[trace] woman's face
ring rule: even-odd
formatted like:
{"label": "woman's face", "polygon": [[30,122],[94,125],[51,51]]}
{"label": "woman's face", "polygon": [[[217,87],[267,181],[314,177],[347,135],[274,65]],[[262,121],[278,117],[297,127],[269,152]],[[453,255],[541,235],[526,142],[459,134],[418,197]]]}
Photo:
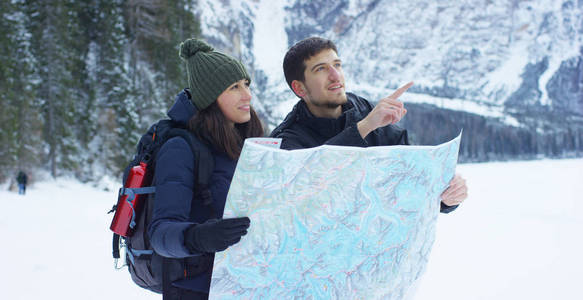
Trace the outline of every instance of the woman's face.
{"label": "woman's face", "polygon": [[251,94],[249,86],[249,82],[246,78],[233,83],[218,96],[217,101],[220,109],[228,121],[234,124],[244,123],[250,121],[250,108]]}

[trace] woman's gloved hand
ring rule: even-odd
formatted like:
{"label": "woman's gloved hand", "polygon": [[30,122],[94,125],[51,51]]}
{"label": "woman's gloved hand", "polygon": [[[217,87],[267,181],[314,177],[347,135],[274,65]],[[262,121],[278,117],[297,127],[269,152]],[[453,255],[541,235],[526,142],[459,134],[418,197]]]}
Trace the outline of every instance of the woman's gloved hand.
{"label": "woman's gloved hand", "polygon": [[238,217],[240,218],[216,219],[211,219],[202,224],[197,224],[193,225],[185,231],[184,237],[185,245],[190,252],[206,252],[210,253],[222,251],[226,249],[230,246],[240,241],[241,237],[245,235],[250,225],[250,219],[247,217]]}

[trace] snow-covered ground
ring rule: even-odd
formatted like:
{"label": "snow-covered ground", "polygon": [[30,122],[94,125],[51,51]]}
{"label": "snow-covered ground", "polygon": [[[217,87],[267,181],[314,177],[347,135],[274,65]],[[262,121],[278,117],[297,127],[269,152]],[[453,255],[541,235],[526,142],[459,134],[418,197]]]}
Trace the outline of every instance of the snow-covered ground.
{"label": "snow-covered ground", "polygon": [[[467,180],[470,191],[469,199],[454,213],[439,216],[436,240],[426,272],[419,284],[415,299],[583,299],[583,234],[583,159],[570,159],[458,165],[458,170]],[[7,191],[4,184],[0,193],[0,258],[0,299],[161,299],[161,297],[141,289],[133,284],[126,269],[119,271],[114,270],[111,255],[111,235],[108,229],[111,219],[106,213],[114,202],[116,191],[107,192],[72,180],[59,179],[55,181],[44,181],[31,186],[24,197]]]}
{"label": "snow-covered ground", "polygon": [[468,164],[458,165],[458,171],[468,180],[469,196],[465,203],[456,211],[448,215],[442,215],[438,222],[436,241],[428,265],[415,299],[583,299],[583,159],[578,159],[564,160],[548,160],[504,163]]}
{"label": "snow-covered ground", "polygon": [[152,294],[134,285],[126,269],[118,271],[114,270],[112,252],[112,235],[109,230],[112,215],[106,214],[116,199],[116,191],[106,192],[73,180],[60,179],[55,181],[44,181],[29,187],[25,196],[21,196],[14,192],[0,191],[0,236],[2,240],[0,250],[0,299],[158,299],[162,299],[159,295]]}

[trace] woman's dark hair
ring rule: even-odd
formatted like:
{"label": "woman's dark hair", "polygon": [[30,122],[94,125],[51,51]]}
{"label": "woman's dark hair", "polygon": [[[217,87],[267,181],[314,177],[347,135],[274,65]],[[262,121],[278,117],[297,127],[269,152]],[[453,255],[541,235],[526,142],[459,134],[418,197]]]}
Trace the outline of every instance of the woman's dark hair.
{"label": "woman's dark hair", "polygon": [[289,49],[284,57],[283,66],[285,78],[291,90],[291,83],[296,80],[304,82],[305,78],[304,73],[306,66],[305,61],[324,50],[331,49],[338,53],[337,49],[334,43],[330,40],[318,37],[310,37],[298,42]]}
{"label": "woman's dark hair", "polygon": [[236,124],[232,128],[220,109],[216,100],[211,105],[195,114],[189,121],[188,128],[192,131],[202,140],[208,142],[213,145],[216,150],[223,151],[226,155],[235,160],[239,158],[242,148],[244,139],[251,137],[261,137],[264,133],[262,124],[253,108],[250,109],[251,118],[247,123]]}

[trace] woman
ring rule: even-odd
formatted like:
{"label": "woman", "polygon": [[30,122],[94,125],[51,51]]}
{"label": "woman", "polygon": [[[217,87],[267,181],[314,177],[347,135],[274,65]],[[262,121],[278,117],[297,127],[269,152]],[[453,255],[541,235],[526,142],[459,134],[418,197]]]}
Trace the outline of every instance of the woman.
{"label": "woman", "polygon": [[152,222],[148,230],[152,246],[157,254],[163,256],[164,299],[207,299],[210,285],[214,254],[238,242],[247,231],[251,221],[246,217],[221,220],[228,191],[244,139],[263,135],[263,130],[257,115],[251,106],[250,77],[242,64],[228,55],[218,52],[201,40],[189,39],[181,44],[180,55],[186,63],[189,87],[178,95],[175,103],[168,113],[171,119],[187,125],[199,140],[208,145],[212,152],[215,163],[209,186],[212,197],[212,203],[203,203],[196,191],[194,170],[197,163],[187,142],[181,137],[172,138],[163,145],[158,154],[154,181],[157,187],[155,196]]}

